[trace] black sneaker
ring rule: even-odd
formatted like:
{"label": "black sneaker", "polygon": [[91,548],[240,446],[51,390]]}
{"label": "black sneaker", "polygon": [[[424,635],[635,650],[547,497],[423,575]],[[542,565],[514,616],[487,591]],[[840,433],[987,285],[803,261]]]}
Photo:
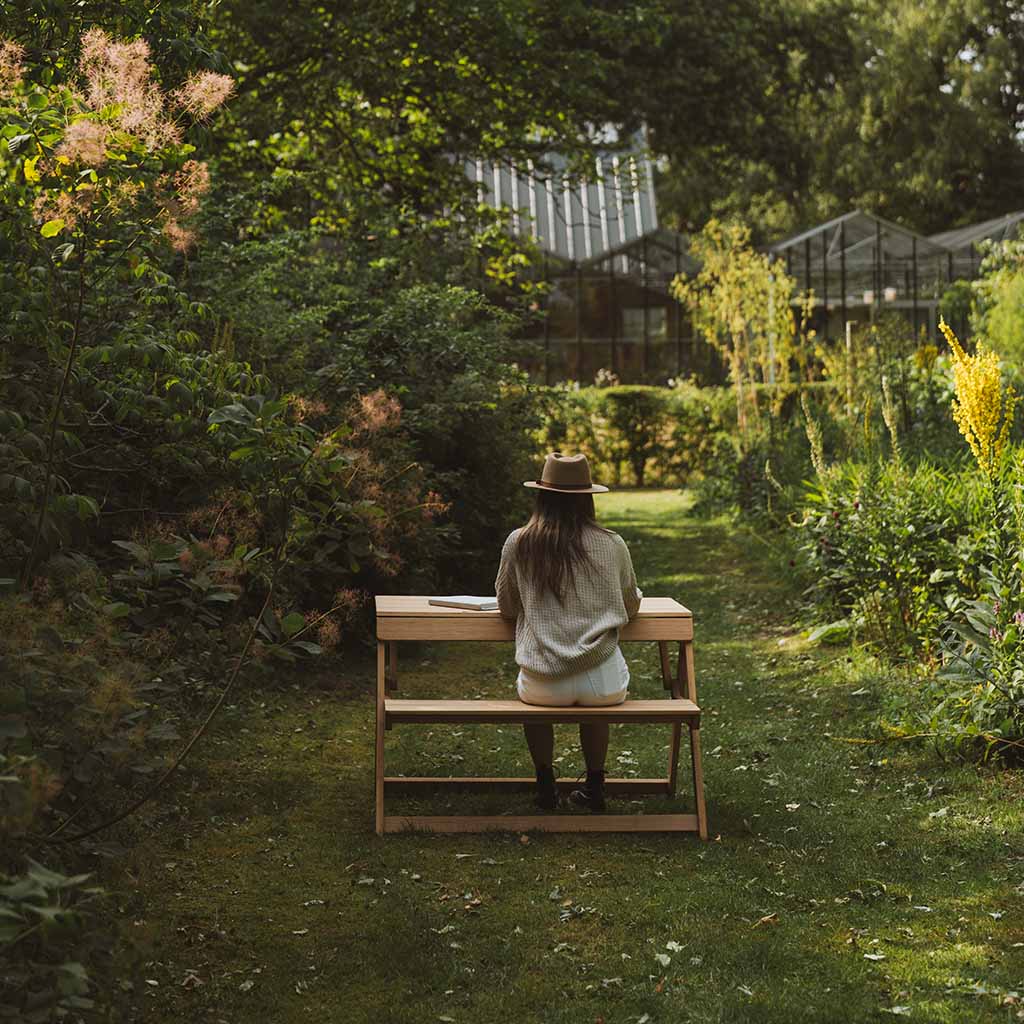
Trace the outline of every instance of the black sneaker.
{"label": "black sneaker", "polygon": [[603,812],[606,808],[605,793],[604,789],[605,771],[588,771],[586,775],[586,781],[583,789],[573,790],[570,795],[570,800],[578,806],[587,808],[596,812]]}
{"label": "black sneaker", "polygon": [[536,785],[534,802],[539,809],[547,811],[555,810],[559,804],[554,772],[550,766],[536,770]]}

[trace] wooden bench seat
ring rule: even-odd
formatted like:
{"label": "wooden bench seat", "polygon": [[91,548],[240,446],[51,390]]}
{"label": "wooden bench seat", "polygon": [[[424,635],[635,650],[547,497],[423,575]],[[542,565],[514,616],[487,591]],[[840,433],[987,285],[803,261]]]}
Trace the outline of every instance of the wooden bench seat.
{"label": "wooden bench seat", "polygon": [[385,703],[386,727],[400,723],[574,723],[593,721],[613,723],[671,723],[699,719],[700,708],[687,699],[628,700],[621,704],[607,707],[545,707],[526,704],[518,700],[423,700],[386,698]]}
{"label": "wooden bench seat", "polygon": [[[494,829],[524,831],[694,831],[704,840],[708,835],[700,749],[700,716],[694,674],[692,612],[671,598],[643,598],[638,615],[620,631],[620,642],[654,641],[658,643],[663,687],[672,695],[667,699],[631,699],[610,707],[541,707],[516,700],[414,699],[390,696],[398,687],[398,642],[403,641],[514,641],[514,624],[501,618],[498,612],[479,612],[430,605],[427,596],[377,596],[376,601],[378,650],[376,720],[376,830],[379,835],[410,830],[438,832],[476,832]],[[689,730],[695,814],[559,814],[450,816],[386,815],[385,793],[405,792],[420,796],[457,789],[525,790],[534,786],[530,778],[438,778],[386,776],[384,766],[385,732],[394,726],[436,723],[480,724],[545,723],[581,723],[592,722],[661,724],[670,726],[668,774],[662,778],[607,779],[606,788],[610,795],[633,796],[648,793],[675,796],[682,728]],[[679,644],[676,666],[670,664],[669,643]],[[558,789],[564,792],[575,784],[570,780],[558,780]],[[513,676],[507,683],[514,694]]]}

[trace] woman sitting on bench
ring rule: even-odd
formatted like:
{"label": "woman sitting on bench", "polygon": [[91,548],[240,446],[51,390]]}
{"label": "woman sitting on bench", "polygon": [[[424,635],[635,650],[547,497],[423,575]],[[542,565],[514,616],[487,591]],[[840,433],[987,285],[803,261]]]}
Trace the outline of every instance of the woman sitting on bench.
{"label": "woman sitting on bench", "polygon": [[[618,704],[626,699],[630,673],[618,645],[618,630],[637,615],[641,598],[628,549],[621,537],[597,524],[593,496],[609,489],[592,481],[586,457],[552,453],[546,457],[541,479],[523,484],[536,490],[536,507],[527,525],[512,532],[504,544],[495,588],[501,616],[514,622],[519,697],[524,703],[547,706],[587,705],[602,706]],[[606,723],[580,723],[580,740],[587,768],[585,788],[571,792],[572,802],[598,812],[605,809],[604,784],[609,728]],[[549,723],[523,726],[536,771],[536,805],[545,810],[555,810],[558,800],[553,767],[554,728]]]}

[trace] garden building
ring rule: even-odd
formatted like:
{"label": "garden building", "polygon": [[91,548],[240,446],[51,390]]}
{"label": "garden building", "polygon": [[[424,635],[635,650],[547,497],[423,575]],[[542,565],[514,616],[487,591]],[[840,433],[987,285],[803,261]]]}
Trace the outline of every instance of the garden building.
{"label": "garden building", "polygon": [[[985,240],[1000,241],[1017,237],[1024,210],[987,221],[928,236],[858,209],[769,246],[769,251],[785,263],[787,273],[797,280],[797,294],[792,301],[796,307],[801,304],[800,296],[813,292],[810,325],[827,339],[840,336],[846,321],[872,321],[885,312],[899,312],[918,331],[925,329],[936,338],[939,304],[943,295],[953,282],[977,277],[981,258],[977,245]],[[957,330],[966,335],[967,324],[958,324]]]}
{"label": "garden building", "polygon": [[[476,186],[478,201],[508,214],[510,230],[538,250],[537,272],[548,285],[544,309],[524,334],[523,366],[534,379],[549,383],[565,380],[592,381],[604,371],[624,383],[663,384],[674,377],[695,376],[702,384],[723,381],[723,366],[711,346],[693,329],[685,310],[670,294],[671,281],[680,273],[694,274],[698,269],[685,237],[659,225],[651,161],[639,139],[632,150],[606,152],[596,158],[593,173],[582,182],[558,155],[549,156],[541,167],[467,161],[466,173]],[[899,313],[918,332],[936,338],[940,300],[953,281],[976,278],[980,265],[979,243],[1017,237],[1024,211],[928,236],[863,210],[855,210],[768,246],[768,250],[797,282],[792,305],[809,311],[807,326],[827,341],[841,337],[847,322],[872,322],[886,313]],[[967,334],[967,323],[956,323],[962,336]]]}
{"label": "garden building", "polygon": [[1024,218],[1024,211],[1017,211],[996,218],[929,236],[930,241],[948,250],[952,279],[973,279],[978,275],[980,256],[978,248],[979,244],[986,241],[1001,242],[1019,238],[1020,225]]}
{"label": "garden building", "polygon": [[465,169],[476,184],[479,202],[509,210],[511,231],[535,245],[540,254],[539,271],[548,284],[545,315],[526,333],[532,344],[521,361],[534,378],[549,383],[570,379],[591,382],[600,371],[610,372],[623,383],[664,383],[672,377],[694,375],[705,381],[722,378],[715,352],[693,331],[684,310],[669,294],[669,284],[678,273],[695,271],[685,237],[659,226],[650,159],[639,151],[601,155],[589,180],[570,182],[564,160],[553,155],[542,172],[529,163],[525,169],[470,160]]}
{"label": "garden building", "polygon": [[800,296],[812,293],[810,326],[826,339],[841,336],[846,321],[872,321],[883,311],[899,311],[917,331],[923,326],[935,328],[938,304],[951,278],[948,248],[912,230],[858,209],[772,245],[768,251],[785,264],[786,272],[797,281],[797,294],[792,301],[800,306]]}

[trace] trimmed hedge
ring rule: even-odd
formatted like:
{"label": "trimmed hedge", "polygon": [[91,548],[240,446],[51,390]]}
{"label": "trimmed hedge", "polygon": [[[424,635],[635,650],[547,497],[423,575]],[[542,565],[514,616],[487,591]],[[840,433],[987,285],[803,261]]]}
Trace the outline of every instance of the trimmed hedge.
{"label": "trimmed hedge", "polygon": [[671,388],[642,385],[623,385],[604,388],[568,384],[539,389],[543,423],[536,436],[541,449],[586,453],[594,478],[619,486],[679,486],[714,474],[716,466],[734,461],[735,399],[725,387],[700,387],[686,382]]}

